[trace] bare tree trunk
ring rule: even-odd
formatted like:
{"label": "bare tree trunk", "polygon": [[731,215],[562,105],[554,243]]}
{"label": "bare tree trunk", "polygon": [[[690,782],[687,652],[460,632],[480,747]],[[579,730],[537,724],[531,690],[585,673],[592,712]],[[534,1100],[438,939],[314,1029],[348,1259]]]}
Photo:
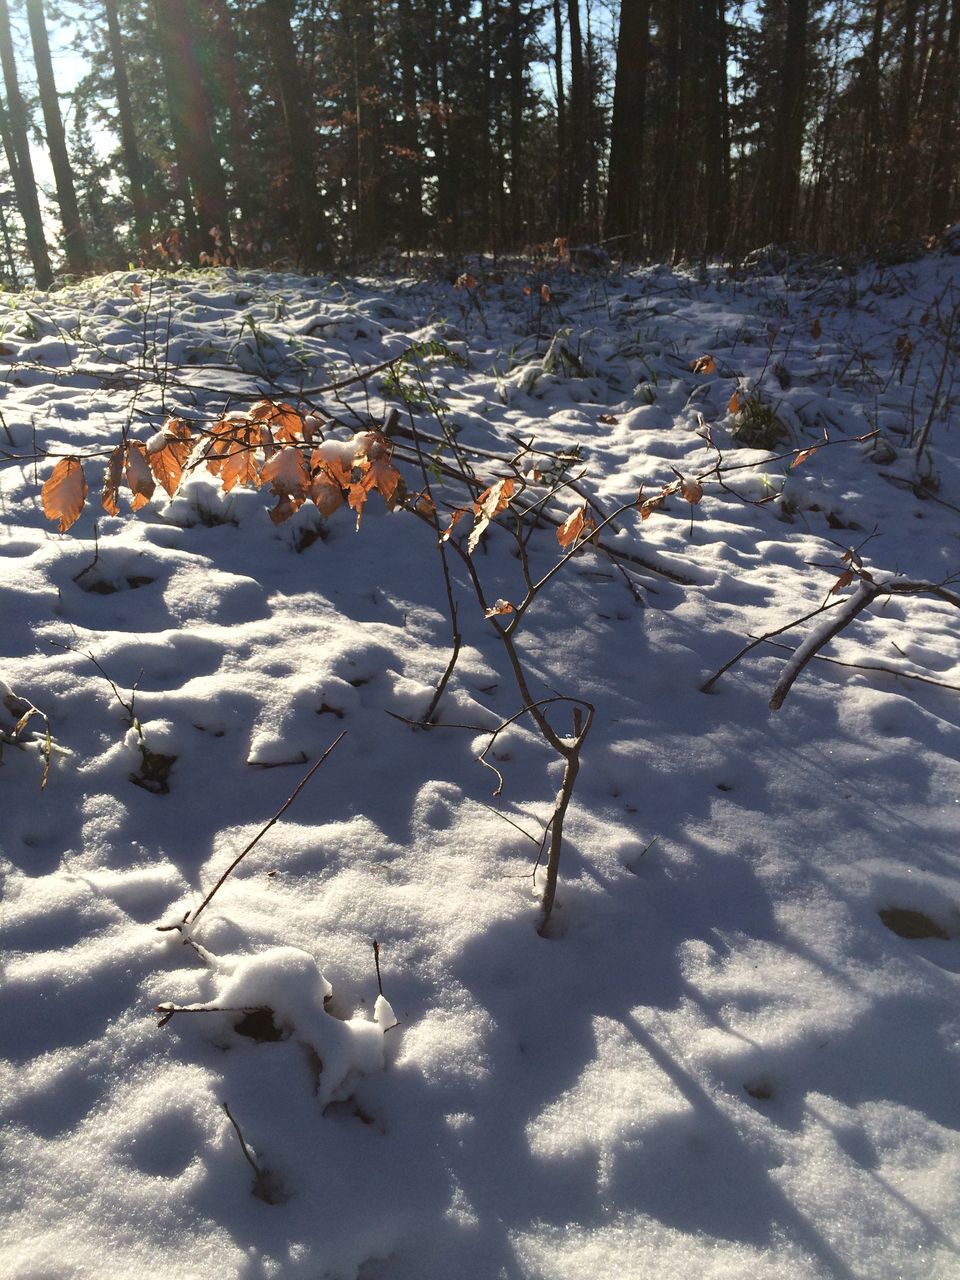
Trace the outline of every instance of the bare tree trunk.
{"label": "bare tree trunk", "polygon": [[104,0],[107,22],[109,52],[113,68],[120,129],[120,138],[133,212],[134,234],[139,248],[146,249],[149,243],[151,227],[150,212],[144,189],[143,170],[131,102],[126,60],[117,11],[117,0]]}
{"label": "bare tree trunk", "polygon": [[859,183],[860,199],[859,231],[858,239],[864,245],[877,234],[878,183],[882,142],[880,135],[881,113],[880,57],[885,11],[885,0],[874,0],[871,38],[864,57],[864,73],[866,93]]}
{"label": "bare tree trunk", "polygon": [[802,149],[805,120],[806,81],[808,60],[807,35],[809,0],[788,0],[786,33],[781,64],[781,93],[776,122],[776,146],[773,153],[773,167],[770,178],[773,238],[787,242],[793,234],[799,201]]}
{"label": "bare tree trunk", "polygon": [[47,146],[53,170],[64,238],[64,248],[69,271],[75,274],[84,274],[90,270],[90,262],[85,233],[80,217],[72,171],[55,82],[42,0],[27,0],[26,6],[40,97],[45,126]]}
{"label": "bare tree trunk", "polygon": [[190,235],[194,256],[213,247],[209,232],[218,227],[225,241],[228,236],[228,212],[223,174],[211,129],[212,108],[199,55],[200,34],[191,0],[154,0],[154,8],[176,154],[189,188],[197,225]]}
{"label": "bare tree trunk", "polygon": [[943,59],[936,131],[935,159],[930,204],[929,230],[936,232],[941,230],[956,209],[951,210],[951,197],[956,194],[958,150],[957,143],[958,119],[958,93],[960,89],[960,0],[951,0],[950,19]]}
{"label": "bare tree trunk", "polygon": [[38,194],[29,147],[27,113],[19,88],[7,0],[0,0],[0,53],[7,100],[7,115],[10,143],[15,162],[11,167],[19,210],[24,223],[29,254],[32,261],[37,287],[47,289],[53,279],[44,232]]}
{"label": "bare tree trunk", "polygon": [[649,55],[649,30],[650,8],[649,0],[622,0],[617,51],[616,74],[611,127],[608,189],[604,233],[607,239],[618,239],[624,252],[639,252],[643,234],[640,220],[642,180],[644,157],[646,84]]}
{"label": "bare tree trunk", "polygon": [[515,248],[523,242],[524,221],[522,205],[524,176],[523,163],[524,44],[524,27],[519,0],[510,0],[510,40],[509,45],[510,113],[510,236]]}
{"label": "bare tree trunk", "polygon": [[289,150],[292,192],[298,219],[297,234],[299,259],[304,266],[326,266],[332,248],[327,244],[326,221],[316,182],[316,153],[313,114],[304,89],[292,28],[293,8],[291,0],[264,0],[261,11],[276,75],[276,90],[283,115]]}

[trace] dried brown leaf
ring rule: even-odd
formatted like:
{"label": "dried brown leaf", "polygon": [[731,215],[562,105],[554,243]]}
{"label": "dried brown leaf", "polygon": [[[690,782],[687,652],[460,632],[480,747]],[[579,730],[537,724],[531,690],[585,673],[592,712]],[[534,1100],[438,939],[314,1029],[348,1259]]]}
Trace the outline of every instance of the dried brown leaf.
{"label": "dried brown leaf", "polygon": [[115,516],[120,515],[119,500],[119,486],[122,480],[125,455],[125,446],[122,444],[115,447],[111,454],[107,464],[101,496],[101,505],[108,514]]}
{"label": "dried brown leaf", "polygon": [[64,458],[59,461],[41,489],[41,502],[47,519],[59,519],[58,532],[65,533],[73,525],[83,509],[87,493],[87,486],[80,461],[76,458]]}
{"label": "dried brown leaf", "polygon": [[565,550],[576,544],[578,540],[589,537],[596,527],[593,517],[588,514],[586,504],[584,504],[569,516],[557,530],[557,538],[561,547]]}
{"label": "dried brown leaf", "polygon": [[144,444],[139,441],[130,441],[127,447],[125,472],[127,484],[131,493],[131,504],[134,511],[139,510],[149,502],[155,490],[156,486],[148,461]]}

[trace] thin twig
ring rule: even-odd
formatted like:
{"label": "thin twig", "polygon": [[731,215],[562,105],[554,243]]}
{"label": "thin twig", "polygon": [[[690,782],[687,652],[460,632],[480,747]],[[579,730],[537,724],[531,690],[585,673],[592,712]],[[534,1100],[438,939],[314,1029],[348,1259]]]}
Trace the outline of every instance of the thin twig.
{"label": "thin twig", "polygon": [[291,794],[277,811],[232,862],[220,877],[196,910],[187,916],[180,928],[187,926],[194,926],[199,916],[238,865],[294,802],[303,788],[346,735],[345,729],[336,738],[299,782]]}

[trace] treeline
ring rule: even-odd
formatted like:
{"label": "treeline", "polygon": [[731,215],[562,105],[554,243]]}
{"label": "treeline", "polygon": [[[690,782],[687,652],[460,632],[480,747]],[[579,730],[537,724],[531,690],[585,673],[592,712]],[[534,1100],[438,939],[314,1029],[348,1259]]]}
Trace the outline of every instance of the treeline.
{"label": "treeline", "polygon": [[[52,276],[29,142],[39,136],[49,153],[60,223],[57,266],[77,274],[155,254],[257,263],[286,257],[309,270],[396,249],[516,251],[560,237],[648,259],[737,255],[766,242],[793,242],[828,251],[900,245],[937,233],[958,214],[960,0],[622,0],[618,11],[597,0],[96,0],[62,13],[53,0],[0,0],[0,45],[4,90],[0,124],[9,198],[0,198],[0,232],[9,277],[25,259],[41,285]],[[65,95],[55,85],[48,32],[67,17],[88,73]]]}

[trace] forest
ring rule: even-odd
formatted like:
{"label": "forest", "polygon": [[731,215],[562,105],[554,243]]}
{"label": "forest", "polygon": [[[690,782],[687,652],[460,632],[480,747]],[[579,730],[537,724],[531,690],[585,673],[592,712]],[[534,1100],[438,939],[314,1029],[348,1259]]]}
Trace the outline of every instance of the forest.
{"label": "forest", "polygon": [[[41,0],[0,0],[0,56],[3,70],[2,279],[12,285],[162,260],[253,266],[279,263],[314,270],[394,252],[543,252],[555,243],[600,246],[626,260],[739,260],[760,245],[793,243],[834,255],[863,249],[895,256],[919,249],[957,216],[960,0],[622,0],[330,0],[98,0],[80,5]],[[84,71],[66,87],[56,82],[67,55]],[[37,171],[37,155],[49,156],[50,189]]]}

